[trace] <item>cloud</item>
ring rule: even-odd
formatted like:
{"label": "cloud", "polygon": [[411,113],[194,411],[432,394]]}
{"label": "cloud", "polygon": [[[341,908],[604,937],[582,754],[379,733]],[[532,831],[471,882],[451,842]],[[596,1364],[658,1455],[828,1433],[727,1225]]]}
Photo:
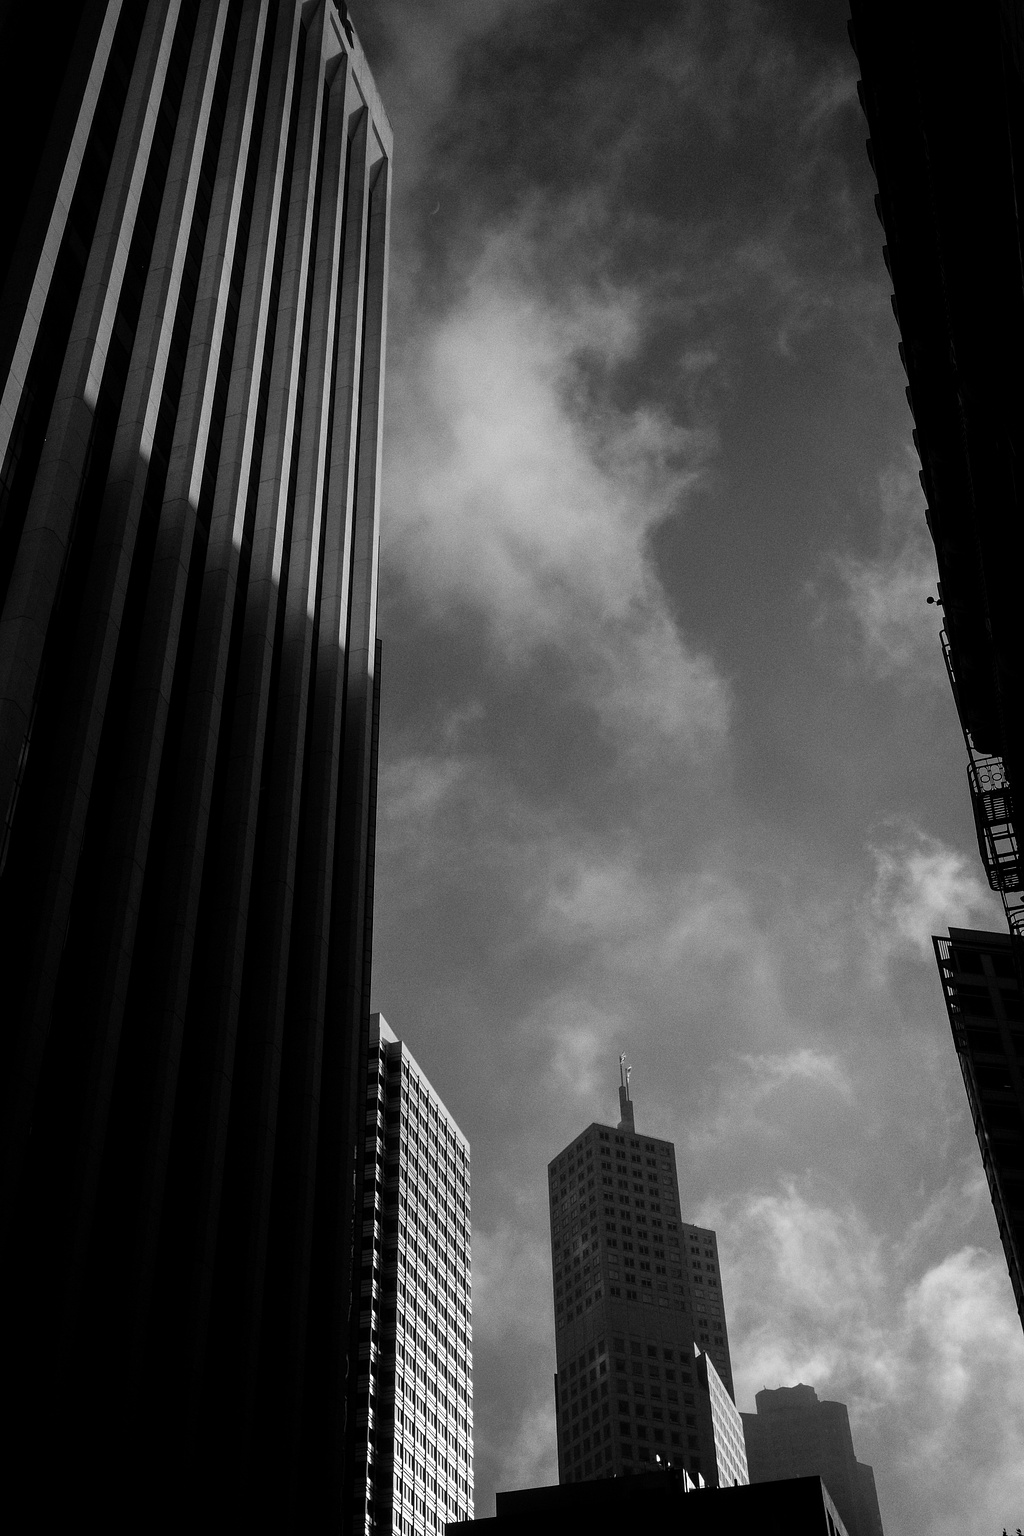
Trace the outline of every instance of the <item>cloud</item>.
{"label": "cloud", "polygon": [[465,778],[466,764],[457,758],[414,754],[387,765],[381,783],[381,813],[391,824],[403,824],[412,836],[418,835]]}
{"label": "cloud", "polygon": [[[555,1414],[548,1359],[553,1321],[549,1250],[537,1222],[532,1233],[521,1209],[517,1221],[503,1220],[490,1230],[474,1227],[473,1244],[474,1307],[473,1316],[477,1390],[475,1446],[477,1488],[523,1488],[557,1481]],[[477,1514],[489,1513],[478,1501]]]}
{"label": "cloud", "polygon": [[505,1220],[491,1231],[475,1228],[473,1236],[474,1332],[478,1343],[497,1344],[512,1334],[522,1339],[546,1344],[552,1330],[549,1256],[546,1247],[526,1230]]}
{"label": "cloud", "polygon": [[701,436],[646,408],[624,413],[587,404],[578,365],[583,350],[608,365],[632,346],[634,331],[629,295],[579,296],[556,309],[531,296],[489,254],[478,270],[464,299],[422,334],[400,377],[388,481],[387,556],[438,614],[463,607],[483,617],[491,644],[505,664],[522,668],[554,652],[571,663],[578,689],[606,729],[642,729],[646,737],[665,738],[696,755],[721,741],[728,720],[728,689],[709,658],[686,646],[670,617],[647,547],[651,530],[685,500],[707,446]]}
{"label": "cloud", "polygon": [[485,1453],[494,1465],[493,1483],[496,1489],[513,1490],[555,1484],[558,1480],[556,1445],[556,1427],[553,1391],[549,1390],[530,1401],[500,1446],[486,1446]]}
{"label": "cloud", "polygon": [[855,1091],[848,1069],[837,1055],[809,1045],[801,1045],[785,1053],[733,1054],[720,1063],[721,1090],[715,1097],[713,1110],[693,1123],[687,1139],[690,1155],[708,1155],[718,1144],[752,1137],[793,1142],[797,1123],[806,1124],[813,1115],[812,1105],[826,1102],[829,1114],[852,1107]]}
{"label": "cloud", "polygon": [[747,1410],[757,1389],[804,1382],[849,1405],[859,1458],[889,1464],[878,1488],[887,1530],[911,1514],[937,1536],[996,1530],[1018,1519],[1024,1496],[1024,1469],[1014,1451],[1024,1433],[1024,1344],[1002,1258],[962,1239],[988,1198],[984,1182],[973,1175],[938,1190],[928,1213],[899,1240],[883,1235],[856,1204],[833,1208],[793,1182],[771,1194],[742,1198],[714,1215],[722,1243],[734,1367],[740,1406]]}
{"label": "cloud", "polygon": [[916,455],[908,448],[901,462],[889,466],[880,478],[879,495],[882,518],[879,555],[869,559],[849,553],[837,558],[836,565],[849,610],[859,629],[864,663],[875,676],[913,686],[934,686],[943,676],[939,638],[941,611],[925,602],[936,586],[936,560],[924,517],[924,498],[919,486]]}
{"label": "cloud", "polygon": [[871,956],[876,966],[898,956],[928,957],[931,953],[931,936],[950,926],[970,926],[978,921],[1003,925],[996,899],[976,872],[977,863],[938,839],[911,828],[890,842],[871,848],[876,875],[864,914]]}

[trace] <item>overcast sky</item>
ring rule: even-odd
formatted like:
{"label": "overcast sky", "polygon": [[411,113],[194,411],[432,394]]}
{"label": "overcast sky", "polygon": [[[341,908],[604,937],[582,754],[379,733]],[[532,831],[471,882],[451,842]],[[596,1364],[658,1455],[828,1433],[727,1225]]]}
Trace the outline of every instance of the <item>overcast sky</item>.
{"label": "overcast sky", "polygon": [[545,1163],[589,1122],[617,1119],[617,1052],[629,1052],[639,1129],[675,1141],[685,1217],[718,1230],[739,1407],[752,1410],[755,1390],[803,1381],[849,1405],[858,1455],[874,1466],[887,1536],[994,1536],[1024,1520],[1024,1346],[938,985],[929,936],[946,925],[1003,926],[976,854],[959,733],[938,650],[934,579],[843,0],[362,0],[354,16],[396,130],[380,627],[385,642],[373,1001],[420,1062],[472,1142],[477,1514],[493,1514],[493,1489],[557,1481]]}

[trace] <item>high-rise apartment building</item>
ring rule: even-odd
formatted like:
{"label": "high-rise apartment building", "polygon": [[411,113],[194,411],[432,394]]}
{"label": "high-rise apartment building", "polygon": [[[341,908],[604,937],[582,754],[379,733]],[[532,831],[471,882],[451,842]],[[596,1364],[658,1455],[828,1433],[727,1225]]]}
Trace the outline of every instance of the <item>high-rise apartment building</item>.
{"label": "high-rise apartment building", "polygon": [[[560,1482],[575,1481],[639,1471],[657,1461],[682,1467],[714,1485],[720,1477],[741,1480],[742,1442],[738,1413],[730,1429],[739,1452],[716,1454],[714,1427],[726,1423],[725,1400],[732,1401],[733,1386],[716,1238],[712,1231],[682,1221],[673,1144],[636,1132],[627,1071],[623,1069],[618,1126],[591,1125],[548,1165],[557,1368],[555,1381]],[[705,1356],[702,1376],[694,1364],[699,1353]]]}
{"label": "high-rise apartment building", "polygon": [[846,1404],[819,1399],[813,1387],[801,1384],[756,1393],[757,1413],[742,1415],[751,1484],[819,1476],[839,1511],[849,1536],[883,1536],[882,1527],[872,1467],[856,1460]]}
{"label": "high-rise apartment building", "polygon": [[933,938],[951,1030],[961,1069],[1019,1315],[1024,1325],[1024,996],[1009,934],[949,928],[949,938]]}
{"label": "high-rise apartment building", "polygon": [[186,1510],[188,1528],[343,1529],[351,1359],[356,1342],[354,1211],[369,981],[377,685],[375,610],[391,131],[341,0],[85,0],[75,8],[2,7],[0,77],[10,181],[0,285],[0,841],[2,1361],[12,1464],[5,1499],[31,1488],[37,1523],[161,1529]]}
{"label": "high-rise apartment building", "polygon": [[470,1155],[466,1139],[408,1049],[379,1014],[371,1018],[365,1116],[358,1376],[355,1420],[357,1472],[351,1530],[367,1536],[431,1536],[452,1521],[473,1519],[473,1440]]}

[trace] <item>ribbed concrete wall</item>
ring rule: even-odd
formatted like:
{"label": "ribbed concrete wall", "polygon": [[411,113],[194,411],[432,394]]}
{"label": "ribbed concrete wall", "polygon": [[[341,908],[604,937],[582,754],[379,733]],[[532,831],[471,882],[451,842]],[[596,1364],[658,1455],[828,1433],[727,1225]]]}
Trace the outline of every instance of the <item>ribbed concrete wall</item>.
{"label": "ribbed concrete wall", "polygon": [[[32,259],[8,266],[9,369],[0,399],[0,897],[5,1375],[20,1409],[25,1477],[40,1444],[78,1480],[77,1502],[143,1487],[154,1517],[163,1505],[249,1507],[273,1529],[337,1527],[343,1507],[346,1374],[350,1343],[356,1114],[368,1008],[377,670],[375,619],[391,132],[342,5],[281,0],[116,0],[83,8],[87,65],[75,49],[33,176],[24,225]],[[45,60],[19,61],[28,83]]]}

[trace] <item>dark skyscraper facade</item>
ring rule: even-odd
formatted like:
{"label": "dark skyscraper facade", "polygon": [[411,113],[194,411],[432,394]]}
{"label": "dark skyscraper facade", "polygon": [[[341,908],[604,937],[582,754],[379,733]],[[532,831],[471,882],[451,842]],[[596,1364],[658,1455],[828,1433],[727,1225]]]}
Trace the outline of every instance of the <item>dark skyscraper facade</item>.
{"label": "dark skyscraper facade", "polygon": [[377,697],[376,572],[391,134],[344,5],[331,0],[88,0],[60,12],[6,5],[0,15],[4,111],[21,101],[25,121],[5,123],[11,169],[0,332],[0,868],[3,1328],[2,1375],[14,1458],[6,1489],[33,1489],[41,1528],[100,1515],[107,1528],[158,1529],[187,1509],[189,1528],[341,1529],[353,1339],[354,1194],[370,958]]}
{"label": "dark skyscraper facade", "polygon": [[937,937],[933,940],[954,1042],[959,1059],[1018,1311],[1024,1325],[1024,1001],[1009,935],[951,928],[948,939]]}
{"label": "dark skyscraper facade", "polygon": [[636,1131],[628,1081],[624,1073],[618,1126],[591,1125],[548,1165],[557,1371],[555,1384],[560,1482],[580,1481],[646,1471],[659,1462],[681,1468],[715,1486],[746,1481],[741,1419],[733,1400],[732,1377],[715,1233],[681,1220],[674,1146]]}

